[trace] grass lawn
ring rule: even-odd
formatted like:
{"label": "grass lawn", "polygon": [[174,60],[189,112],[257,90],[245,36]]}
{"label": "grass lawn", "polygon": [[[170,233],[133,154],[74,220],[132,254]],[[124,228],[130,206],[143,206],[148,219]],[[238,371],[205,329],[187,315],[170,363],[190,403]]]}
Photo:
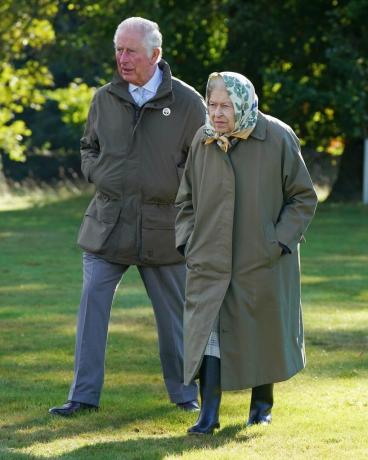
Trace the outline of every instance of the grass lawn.
{"label": "grass lawn", "polygon": [[72,376],[75,324],[81,284],[81,257],[75,241],[82,214],[89,197],[73,195],[43,202],[39,196],[33,204],[29,199],[9,199],[0,205],[0,459],[14,460],[37,459],[227,459],[368,459],[368,207],[348,205],[320,205],[315,219],[307,235],[307,244],[302,246],[303,298],[308,365],[306,369],[291,380],[276,385],[272,426],[244,428],[249,406],[249,391],[224,393],[221,411],[221,429],[213,436],[198,439],[185,436],[186,429],[197,416],[181,412],[168,402],[160,372],[153,313],[135,268],[129,271],[118,291],[112,311],[106,366],[106,377],[100,412],[63,419],[50,416],[47,408],[65,401]]}

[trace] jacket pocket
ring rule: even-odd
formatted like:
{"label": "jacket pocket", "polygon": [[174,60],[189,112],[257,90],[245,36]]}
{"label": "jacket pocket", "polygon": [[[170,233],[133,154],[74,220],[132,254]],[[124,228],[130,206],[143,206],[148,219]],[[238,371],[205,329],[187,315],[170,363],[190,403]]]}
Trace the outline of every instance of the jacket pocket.
{"label": "jacket pocket", "polygon": [[173,264],[183,262],[183,258],[176,249],[175,244],[175,219],[178,211],[173,204],[142,204],[142,221],[141,244],[141,258],[144,263],[158,265]]}
{"label": "jacket pocket", "polygon": [[103,253],[108,247],[108,241],[111,234],[117,223],[121,212],[120,201],[115,201],[108,199],[108,197],[102,194],[98,194],[92,201],[86,211],[78,236],[78,244],[84,249],[93,253]]}

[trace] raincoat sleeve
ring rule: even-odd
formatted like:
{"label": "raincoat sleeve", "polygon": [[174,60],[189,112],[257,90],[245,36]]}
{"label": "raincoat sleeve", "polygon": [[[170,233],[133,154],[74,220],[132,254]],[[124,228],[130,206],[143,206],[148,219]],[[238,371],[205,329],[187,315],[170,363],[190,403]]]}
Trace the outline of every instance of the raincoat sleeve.
{"label": "raincoat sleeve", "polygon": [[80,141],[81,163],[81,169],[83,174],[85,178],[88,182],[93,182],[92,173],[98,157],[100,152],[100,148],[99,144],[98,137],[95,130],[96,114],[96,102],[95,97],[91,104],[85,128],[83,136]]}
{"label": "raincoat sleeve", "polygon": [[283,146],[283,166],[282,171],[284,203],[276,225],[276,232],[279,242],[288,247],[292,253],[297,247],[298,243],[304,239],[303,235],[312,219],[317,205],[317,197],[308,171],[301,154],[299,141],[294,132],[290,129],[286,134]]}
{"label": "raincoat sleeve", "polygon": [[192,165],[192,147],[189,152],[186,164],[177,195],[175,204],[179,209],[176,219],[175,227],[176,233],[176,247],[181,254],[184,255],[185,247],[194,227],[194,208],[192,198],[192,181],[193,179],[192,174],[193,170]]}

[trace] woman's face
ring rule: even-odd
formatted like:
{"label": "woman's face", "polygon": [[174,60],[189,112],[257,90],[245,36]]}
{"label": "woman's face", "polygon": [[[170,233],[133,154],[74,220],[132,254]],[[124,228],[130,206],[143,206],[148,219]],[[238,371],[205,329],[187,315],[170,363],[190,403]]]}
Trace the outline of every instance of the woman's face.
{"label": "woman's face", "polygon": [[217,132],[222,133],[229,133],[233,131],[235,126],[235,114],[233,105],[230,98],[228,94],[224,83],[219,81],[216,85],[212,90],[209,97],[208,102],[208,110],[211,124]]}

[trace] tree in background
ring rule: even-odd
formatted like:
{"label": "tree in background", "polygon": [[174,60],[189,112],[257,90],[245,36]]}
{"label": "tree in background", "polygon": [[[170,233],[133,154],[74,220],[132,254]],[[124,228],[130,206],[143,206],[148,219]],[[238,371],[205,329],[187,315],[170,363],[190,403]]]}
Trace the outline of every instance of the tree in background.
{"label": "tree in background", "polygon": [[109,81],[115,68],[112,38],[117,24],[127,16],[143,16],[158,22],[164,35],[164,57],[168,60],[175,75],[193,85],[202,92],[209,73],[214,70],[226,69],[244,73],[254,82],[260,97],[261,109],[285,120],[296,130],[304,146],[318,151],[339,154],[344,150],[339,176],[331,197],[360,198],[362,167],[362,140],[367,134],[368,36],[365,20],[368,15],[368,3],[364,0],[315,0],[308,2],[301,0],[260,0],[256,2],[232,0],[152,0],[102,0],[73,2],[68,0],[3,0],[0,10],[0,37],[5,45],[1,51],[0,79],[6,89],[0,93],[0,104],[3,114],[0,118],[0,149],[19,159],[26,152],[50,150],[59,154],[68,149],[76,151],[94,88]]}
{"label": "tree in background", "polygon": [[329,75],[332,82],[329,95],[334,104],[336,123],[339,128],[340,134],[345,139],[345,150],[343,155],[337,180],[329,199],[338,201],[349,199],[361,199],[362,193],[363,147],[363,140],[368,137],[368,33],[366,22],[368,15],[368,3],[364,0],[351,0],[337,3],[336,7],[329,14],[330,24],[329,45],[326,51],[329,67]]}
{"label": "tree in background", "polygon": [[9,0],[3,0],[0,7],[0,40],[2,44],[0,51],[0,83],[1,87],[0,98],[0,149],[7,153],[15,160],[25,160],[26,138],[32,134],[21,115],[27,109],[40,110],[46,101],[44,89],[52,86],[53,80],[43,53],[44,48],[54,42],[55,36],[52,24],[52,20],[56,12],[56,2],[38,0],[31,2],[20,0],[16,2]]}
{"label": "tree in background", "polygon": [[344,150],[338,179],[330,198],[360,199],[362,187],[362,140],[366,136],[368,111],[367,91],[368,87],[368,34],[364,19],[368,17],[368,3],[364,0],[327,1],[317,0],[308,3],[301,0],[290,0],[285,2],[260,0],[246,5],[236,1],[230,1],[229,14],[229,41],[226,59],[229,68],[237,68],[255,81],[257,88],[261,88],[261,108],[288,122],[301,138],[302,144],[318,151],[339,154]]}
{"label": "tree in background", "polygon": [[53,23],[55,34],[55,45],[49,49],[48,64],[54,79],[56,88],[48,92],[48,102],[42,113],[33,114],[29,123],[35,133],[38,126],[45,125],[47,129],[39,130],[32,140],[41,148],[47,141],[53,149],[76,149],[94,89],[110,80],[115,70],[113,36],[117,26],[124,18],[131,16],[142,16],[158,22],[164,37],[164,56],[169,62],[174,74],[202,90],[210,66],[220,59],[227,43],[227,33],[224,14],[221,10],[226,1],[222,0],[181,1],[159,0],[149,2],[142,0],[117,0],[113,2],[105,0],[91,1],[82,0],[77,2],[61,1]]}

